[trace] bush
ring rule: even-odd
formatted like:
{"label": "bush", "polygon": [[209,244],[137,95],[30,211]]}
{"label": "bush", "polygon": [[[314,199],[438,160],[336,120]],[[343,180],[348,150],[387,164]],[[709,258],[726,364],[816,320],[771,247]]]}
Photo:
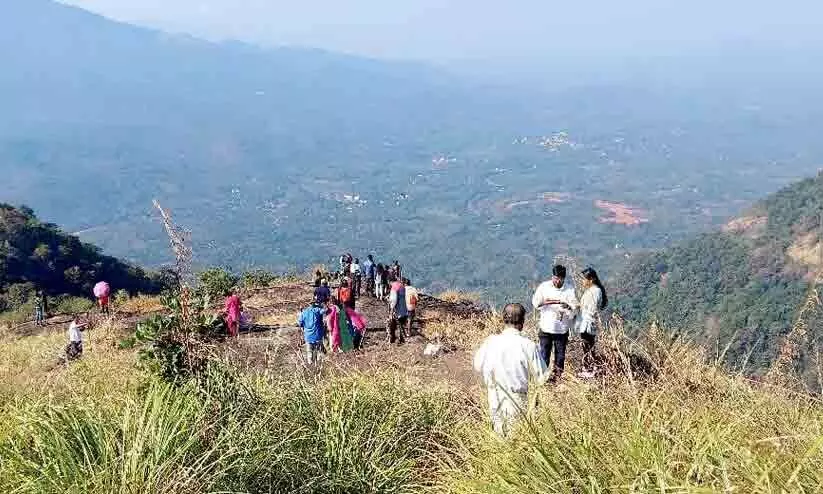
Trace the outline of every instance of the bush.
{"label": "bush", "polygon": [[267,287],[275,283],[279,279],[278,276],[270,272],[263,270],[255,270],[251,271],[247,271],[242,275],[241,284],[244,288],[254,288]]}
{"label": "bush", "polygon": [[198,277],[200,282],[199,291],[207,296],[212,300],[218,300],[237,285],[239,278],[222,268],[210,268],[200,273]]}
{"label": "bush", "polygon": [[126,304],[131,298],[130,294],[125,289],[120,289],[115,292],[112,302],[115,308],[118,308]]}
{"label": "bush", "polygon": [[60,314],[76,314],[88,312],[95,308],[95,302],[86,298],[70,296],[61,296],[56,300],[51,308],[52,312]]}

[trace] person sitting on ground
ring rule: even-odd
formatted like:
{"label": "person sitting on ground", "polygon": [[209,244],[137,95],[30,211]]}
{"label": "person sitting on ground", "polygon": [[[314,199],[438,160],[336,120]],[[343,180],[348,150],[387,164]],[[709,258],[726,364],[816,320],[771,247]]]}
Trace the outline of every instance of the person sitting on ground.
{"label": "person sitting on ground", "polygon": [[35,293],[34,303],[35,305],[35,326],[41,326],[44,324],[45,316],[46,296],[42,290],[38,289]]}
{"label": "person sitting on ground", "polygon": [[355,302],[354,295],[347,279],[344,278],[337,292],[337,300],[345,307],[355,308]]}
{"label": "person sitting on ground", "polygon": [[328,303],[331,298],[331,291],[327,279],[322,279],[320,285],[315,289],[314,294],[314,301],[320,304],[324,305]]}
{"label": "person sitting on ground", "polygon": [[569,334],[569,330],[573,322],[578,303],[572,283],[566,283],[566,268],[560,264],[553,267],[551,280],[541,283],[533,295],[532,304],[540,313],[538,336],[541,354],[547,367],[549,367],[552,351],[554,351],[554,366],[550,382],[557,382],[562,376],[564,370],[566,350]]}
{"label": "person sitting on ground", "polygon": [[494,430],[501,436],[507,436],[518,418],[525,412],[528,404],[529,383],[532,379],[539,384],[545,380],[546,366],[535,343],[521,334],[525,321],[526,309],[520,304],[510,303],[503,308],[503,316],[504,330],[499,334],[494,334],[486,338],[474,356],[473,367],[481,376],[487,388],[489,409]]}
{"label": "person sitting on ground", "polygon": [[387,327],[388,333],[388,338],[390,343],[397,341],[402,345],[405,341],[405,332],[408,321],[408,309],[406,303],[406,299],[405,288],[401,282],[394,280],[392,282],[392,289],[389,296],[389,315]]}
{"label": "person sitting on ground", "polygon": [[242,307],[242,303],[235,289],[233,289],[227,292],[224,307],[225,320],[228,330],[229,336],[234,337],[238,337],[239,333]]}
{"label": "person sitting on ground", "polygon": [[301,312],[297,322],[298,326],[302,328],[305,345],[306,359],[308,365],[313,366],[317,366],[320,353],[325,354],[326,350],[324,344],[325,333],[324,316],[327,310],[324,305],[315,301],[308,307]]}
{"label": "person sitting on ground", "polygon": [[74,314],[68,330],[68,344],[65,350],[66,357],[68,361],[76,360],[82,356],[83,352],[83,341],[82,332],[87,328],[87,323],[81,321],[79,315]]}
{"label": "person sitting on ground", "polygon": [[408,308],[407,334],[410,336],[414,334],[412,328],[416,314],[416,309],[418,302],[419,294],[416,288],[411,285],[411,281],[407,278],[403,278],[403,283],[405,287],[407,310]]}
{"label": "person sitting on ground", "polygon": [[580,318],[577,328],[582,340],[583,352],[582,371],[578,375],[582,378],[593,378],[595,374],[595,341],[599,323],[599,313],[608,306],[608,297],[596,271],[589,267],[582,272],[585,291],[581,298],[580,305]]}
{"label": "person sitting on ground", "polygon": [[320,269],[317,269],[314,274],[314,280],[313,284],[314,288],[318,288],[321,286],[322,278],[323,280],[323,275]]}

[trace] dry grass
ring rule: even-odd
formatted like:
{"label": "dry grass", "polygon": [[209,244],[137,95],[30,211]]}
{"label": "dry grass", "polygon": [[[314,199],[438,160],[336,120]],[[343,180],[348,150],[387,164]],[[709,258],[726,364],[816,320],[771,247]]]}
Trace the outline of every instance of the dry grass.
{"label": "dry grass", "polygon": [[299,312],[279,311],[272,313],[266,314],[256,318],[253,323],[264,326],[295,326],[300,314]]}
{"label": "dry grass", "polygon": [[482,294],[479,292],[468,292],[456,290],[447,290],[437,295],[436,298],[449,303],[478,303],[482,298]]}
{"label": "dry grass", "polygon": [[84,354],[81,359],[66,365],[63,359],[67,338],[66,331],[57,331],[42,335],[6,338],[0,344],[0,398],[49,397],[64,399],[81,396],[101,398],[121,395],[136,387],[135,371],[136,357],[135,352],[119,350],[117,344],[123,334],[123,329],[109,321],[105,321],[84,334]]}
{"label": "dry grass", "polygon": [[152,296],[140,294],[140,295],[133,297],[119,303],[116,307],[117,311],[130,314],[143,315],[151,314],[157,312],[163,311],[165,308],[159,296]]}

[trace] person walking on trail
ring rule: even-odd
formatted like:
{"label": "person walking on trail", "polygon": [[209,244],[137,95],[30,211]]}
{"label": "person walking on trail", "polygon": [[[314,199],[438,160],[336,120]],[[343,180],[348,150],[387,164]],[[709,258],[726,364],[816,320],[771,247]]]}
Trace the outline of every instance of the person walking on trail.
{"label": "person walking on trail", "polygon": [[109,300],[111,289],[109,284],[104,281],[99,281],[93,288],[93,293],[97,300],[98,306],[102,314],[109,314]]}
{"label": "person walking on trail", "polygon": [[406,303],[406,297],[405,288],[403,284],[397,280],[392,281],[392,288],[389,297],[389,315],[387,327],[389,342],[403,344],[405,341],[405,332],[408,321],[408,309]]}
{"label": "person walking on trail", "polygon": [[325,354],[326,350],[324,344],[325,333],[324,316],[326,312],[326,307],[322,304],[315,301],[308,307],[302,311],[297,321],[298,327],[302,328],[305,345],[305,349],[306,361],[309,366],[315,367],[318,363],[320,354]]}
{"label": "person walking on trail", "polygon": [[331,298],[331,290],[328,283],[328,280],[322,279],[319,286],[315,288],[314,295],[314,301],[320,304],[324,305],[328,303]]}
{"label": "person walking on trail", "polygon": [[386,290],[388,281],[387,272],[386,268],[382,264],[378,264],[375,273],[376,296],[380,301],[384,301],[386,297]]}
{"label": "person walking on trail", "polygon": [[238,337],[239,333],[242,307],[242,303],[238,295],[235,290],[230,290],[227,294],[224,305],[225,320],[228,330],[229,336],[234,337]]}
{"label": "person walking on trail", "polygon": [[350,253],[346,253],[341,256],[340,261],[340,279],[344,278],[350,274],[351,265],[353,261],[353,257]]}
{"label": "person walking on trail", "polygon": [[521,334],[525,322],[526,310],[522,305],[510,303],[504,307],[502,316],[505,327],[500,334],[494,334],[486,338],[475,354],[473,367],[481,376],[487,388],[489,409],[493,427],[496,433],[502,436],[509,435],[516,421],[527,410],[530,381],[540,385],[545,381],[546,365],[539,352],[538,346],[532,341]]}
{"label": "person walking on trail", "polygon": [[365,285],[366,295],[374,297],[375,295],[375,272],[376,266],[373,257],[370,253],[362,266],[362,273],[365,280]]}
{"label": "person walking on trail", "polygon": [[35,293],[34,303],[35,305],[35,326],[44,326],[46,303],[46,296],[42,290],[37,290]]}
{"label": "person walking on trail", "polygon": [[355,348],[355,332],[351,321],[350,321],[348,313],[355,310],[342,305],[340,300],[332,298],[332,302],[328,305],[327,325],[329,329],[329,336],[332,352],[348,352]]}
{"label": "person walking on trail", "polygon": [[552,351],[554,352],[554,364],[550,382],[557,382],[562,376],[565,365],[565,358],[570,329],[578,304],[573,285],[566,281],[566,268],[560,264],[553,267],[551,280],[544,282],[539,285],[532,298],[532,304],[540,313],[538,334],[540,353],[547,367],[549,367]]}
{"label": "person walking on trail", "polygon": [[320,269],[317,269],[314,274],[314,280],[313,284],[314,288],[316,288],[320,287],[323,279],[323,275]]}
{"label": "person walking on trail", "polygon": [[340,303],[345,307],[355,308],[355,299],[354,294],[351,288],[347,279],[343,279],[339,288],[337,292],[337,298]]}
{"label": "person walking on trail", "polygon": [[389,276],[397,279],[398,280],[402,279],[402,269],[400,265],[398,260],[395,260],[393,264],[389,267]]}
{"label": "person walking on trail", "polygon": [[577,376],[588,379],[595,377],[595,342],[599,324],[599,313],[608,306],[608,297],[596,271],[589,267],[582,272],[584,287],[585,291],[580,299],[580,317],[577,329],[582,341],[583,352],[582,371]]}
{"label": "person walking on trail", "polygon": [[361,293],[361,267],[360,263],[359,258],[355,258],[353,262],[350,267],[351,287],[353,292],[356,297],[359,297]]}
{"label": "person walking on trail", "polygon": [[67,361],[75,360],[81,357],[83,352],[83,342],[82,331],[86,330],[87,324],[81,322],[79,317],[76,313],[72,318],[68,331],[68,339],[69,341],[65,351]]}
{"label": "person walking on trail", "polygon": [[408,309],[407,332],[409,336],[413,335],[412,327],[415,319],[417,306],[419,298],[418,290],[413,286],[408,278],[404,278],[403,283],[405,288],[407,311]]}

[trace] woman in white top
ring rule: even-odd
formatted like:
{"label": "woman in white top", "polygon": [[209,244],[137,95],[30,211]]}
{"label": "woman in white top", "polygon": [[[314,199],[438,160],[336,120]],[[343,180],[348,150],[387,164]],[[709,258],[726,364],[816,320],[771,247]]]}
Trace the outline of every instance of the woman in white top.
{"label": "woman in white top", "polygon": [[587,268],[581,273],[584,279],[583,286],[585,291],[580,301],[580,318],[578,324],[578,331],[583,342],[583,372],[580,373],[580,377],[589,378],[594,377],[594,353],[595,341],[599,323],[599,313],[608,306],[608,297],[596,271],[591,268]]}

